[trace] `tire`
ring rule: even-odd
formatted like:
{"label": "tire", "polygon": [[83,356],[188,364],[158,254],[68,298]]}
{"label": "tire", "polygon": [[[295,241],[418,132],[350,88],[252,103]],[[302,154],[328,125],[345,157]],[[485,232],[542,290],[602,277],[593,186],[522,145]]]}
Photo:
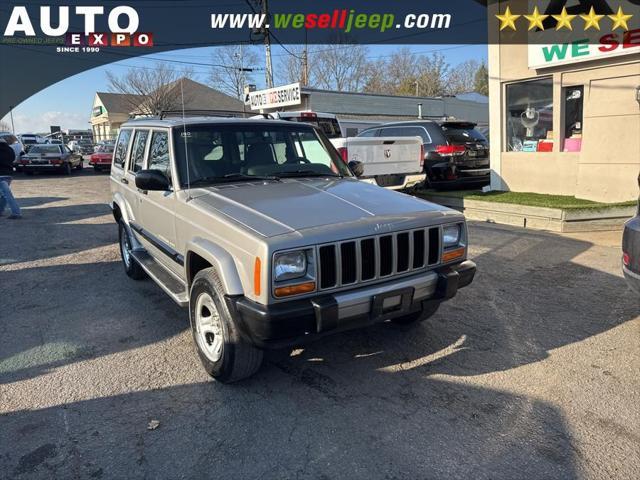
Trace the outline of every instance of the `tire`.
{"label": "tire", "polygon": [[130,255],[131,245],[131,241],[123,220],[118,221],[119,229],[119,245],[122,261],[126,274],[131,278],[135,280],[141,280],[146,277],[146,273],[133,257]]}
{"label": "tire", "polygon": [[63,170],[63,174],[68,176],[71,175],[72,171],[71,164],[68,162],[64,164]]}
{"label": "tire", "polygon": [[390,321],[393,323],[399,325],[407,325],[421,322],[429,318],[434,315],[437,311],[441,303],[434,303],[424,308],[420,311],[403,316],[394,318]]}
{"label": "tire", "polygon": [[263,357],[263,351],[243,340],[231,313],[228,309],[224,297],[224,292],[220,279],[213,268],[208,268],[198,272],[194,279],[190,292],[189,311],[190,322],[194,341],[201,362],[206,372],[212,377],[221,383],[232,383],[249,377],[259,370]]}
{"label": "tire", "polygon": [[94,171],[99,173],[100,171],[101,173],[102,168],[100,166],[96,165],[94,165]]}

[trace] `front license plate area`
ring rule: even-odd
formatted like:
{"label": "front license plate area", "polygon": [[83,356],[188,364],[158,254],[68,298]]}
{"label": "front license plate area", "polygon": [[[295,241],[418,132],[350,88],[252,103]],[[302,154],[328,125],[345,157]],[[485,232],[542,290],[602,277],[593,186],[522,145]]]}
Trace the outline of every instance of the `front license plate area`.
{"label": "front license plate area", "polygon": [[413,300],[414,291],[414,287],[408,287],[399,289],[374,295],[372,299],[371,314],[372,319],[376,320],[382,317],[399,313],[405,312],[409,310]]}

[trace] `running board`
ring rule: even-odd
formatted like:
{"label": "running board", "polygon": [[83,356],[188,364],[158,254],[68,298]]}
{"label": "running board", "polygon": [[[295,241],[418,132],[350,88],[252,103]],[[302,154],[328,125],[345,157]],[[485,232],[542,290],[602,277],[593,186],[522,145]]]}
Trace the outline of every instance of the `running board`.
{"label": "running board", "polygon": [[184,283],[178,279],[157,262],[144,250],[132,250],[131,255],[135,260],[152,279],[157,284],[181,307],[188,307],[189,299]]}

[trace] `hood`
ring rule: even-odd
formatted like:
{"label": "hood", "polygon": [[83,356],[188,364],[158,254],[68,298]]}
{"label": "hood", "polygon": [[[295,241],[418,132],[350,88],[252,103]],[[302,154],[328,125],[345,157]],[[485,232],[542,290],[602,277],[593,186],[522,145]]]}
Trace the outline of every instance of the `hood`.
{"label": "hood", "polygon": [[417,198],[352,179],[303,178],[299,179],[283,179],[279,182],[245,182],[193,189],[191,193],[193,205],[206,209],[214,209],[240,224],[266,237],[270,237],[324,226],[348,223],[379,224],[383,220],[393,230],[393,224],[399,225],[432,216],[442,216],[443,212],[454,213],[449,209]]}

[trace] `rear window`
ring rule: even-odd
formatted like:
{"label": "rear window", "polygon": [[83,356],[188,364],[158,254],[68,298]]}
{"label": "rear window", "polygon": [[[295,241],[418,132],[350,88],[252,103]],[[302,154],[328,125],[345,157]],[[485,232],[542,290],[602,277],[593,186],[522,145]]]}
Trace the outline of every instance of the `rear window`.
{"label": "rear window", "polygon": [[54,145],[39,145],[32,147],[29,152],[30,153],[41,154],[58,154],[60,153],[60,149],[58,146]]}
{"label": "rear window", "polygon": [[458,124],[443,124],[441,127],[445,136],[448,141],[456,143],[477,142],[487,143],[487,139],[477,130],[476,130],[474,125]]}
{"label": "rear window", "polygon": [[310,124],[315,126],[321,129],[325,136],[329,138],[340,138],[342,135],[340,127],[337,119],[333,118],[302,117],[298,116],[299,117],[283,117],[283,119],[290,121],[301,122]]}

